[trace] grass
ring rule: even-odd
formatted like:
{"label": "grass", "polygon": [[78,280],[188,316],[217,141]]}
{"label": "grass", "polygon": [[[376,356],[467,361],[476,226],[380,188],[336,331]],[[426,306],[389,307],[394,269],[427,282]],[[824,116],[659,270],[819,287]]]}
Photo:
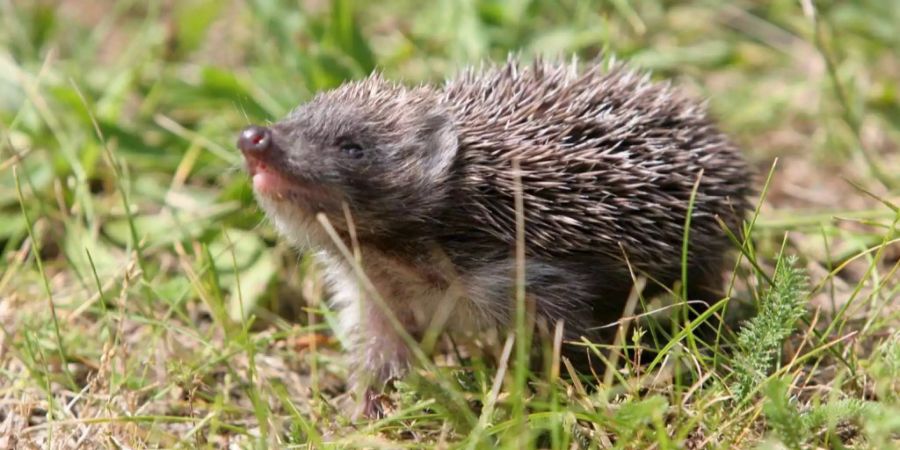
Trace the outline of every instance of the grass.
{"label": "grass", "polygon": [[[0,447],[202,447],[623,448],[890,448],[900,445],[900,282],[900,209],[900,56],[900,6],[891,1],[573,1],[556,2],[471,0],[352,2],[249,0],[245,2],[31,1],[0,0],[0,437]],[[615,344],[595,348],[622,368],[599,375],[595,392],[555,371],[529,373],[522,362],[524,348],[508,340],[497,362],[439,356],[432,368],[400,382],[385,420],[354,422],[347,416],[346,369],[315,269],[277,238],[254,203],[234,143],[236,131],[248,123],[275,120],[315,92],[380,68],[389,76],[413,82],[439,80],[461,66],[484,58],[503,59],[507,52],[592,55],[606,50],[706,98],[722,125],[746,151],[765,183],[757,213],[745,228],[751,240],[733,237],[742,259],[733,272],[728,297],[695,320],[626,320]],[[652,363],[641,365],[621,350],[659,350]],[[694,331],[710,327],[718,331],[710,341]],[[744,328],[722,317],[744,318]]]}

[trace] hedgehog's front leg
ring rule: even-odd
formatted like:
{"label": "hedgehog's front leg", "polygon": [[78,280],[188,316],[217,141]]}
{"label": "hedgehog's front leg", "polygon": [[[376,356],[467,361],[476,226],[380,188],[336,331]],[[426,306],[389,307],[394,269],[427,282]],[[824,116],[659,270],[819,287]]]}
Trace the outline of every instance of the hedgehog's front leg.
{"label": "hedgehog's front leg", "polygon": [[370,418],[380,418],[384,414],[379,400],[384,389],[390,381],[401,378],[409,371],[411,360],[411,351],[388,318],[389,311],[384,311],[364,295],[357,294],[354,299],[342,305],[340,313],[340,328],[348,346],[350,369],[349,386],[352,392],[359,400],[359,405],[354,415]]}

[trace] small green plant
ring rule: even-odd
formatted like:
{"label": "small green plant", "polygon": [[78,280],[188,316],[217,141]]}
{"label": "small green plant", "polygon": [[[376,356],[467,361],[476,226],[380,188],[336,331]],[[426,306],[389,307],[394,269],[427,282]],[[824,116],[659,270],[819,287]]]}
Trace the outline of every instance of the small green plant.
{"label": "small green plant", "polygon": [[798,448],[806,436],[808,431],[803,425],[803,421],[797,407],[790,397],[790,380],[785,378],[776,378],[767,383],[765,391],[766,398],[764,406],[764,412],[769,426],[784,444],[791,449]]}
{"label": "small green plant", "polygon": [[853,421],[860,421],[879,412],[870,402],[855,398],[847,398],[831,400],[823,403],[802,408],[796,398],[791,395],[791,381],[789,377],[781,377],[767,381],[765,389],[765,401],[763,409],[769,428],[785,446],[794,449],[803,448],[803,444],[811,441],[824,430],[826,436],[832,434],[838,426]]}
{"label": "small green plant", "polygon": [[796,267],[797,261],[796,256],[789,256],[779,261],[770,287],[763,297],[757,315],[742,327],[737,339],[737,349],[733,361],[735,376],[731,386],[735,399],[742,401],[751,395],[772,370],[781,351],[784,342],[795,330],[796,323],[806,312],[805,306],[808,298],[808,281],[802,270]]}

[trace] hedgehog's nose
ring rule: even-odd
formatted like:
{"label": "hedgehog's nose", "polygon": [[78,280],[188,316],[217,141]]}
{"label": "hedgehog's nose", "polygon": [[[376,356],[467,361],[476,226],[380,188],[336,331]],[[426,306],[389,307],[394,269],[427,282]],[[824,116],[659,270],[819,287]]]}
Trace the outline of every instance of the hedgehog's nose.
{"label": "hedgehog's nose", "polygon": [[248,155],[252,154],[261,155],[269,150],[272,144],[272,139],[271,132],[268,128],[254,125],[246,128],[241,132],[237,144],[238,148],[244,153]]}

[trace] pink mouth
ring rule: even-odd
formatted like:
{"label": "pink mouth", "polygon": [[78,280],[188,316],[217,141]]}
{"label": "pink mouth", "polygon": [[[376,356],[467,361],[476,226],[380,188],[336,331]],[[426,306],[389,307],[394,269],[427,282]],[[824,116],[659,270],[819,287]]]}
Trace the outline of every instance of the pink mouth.
{"label": "pink mouth", "polygon": [[254,190],[263,195],[276,198],[281,198],[291,189],[291,185],[283,176],[279,174],[265,163],[255,158],[247,158],[248,170],[252,177],[252,182]]}
{"label": "pink mouth", "polygon": [[287,185],[279,176],[266,170],[262,170],[253,175],[252,180],[253,184],[253,188],[261,194],[277,196],[287,190]]}

